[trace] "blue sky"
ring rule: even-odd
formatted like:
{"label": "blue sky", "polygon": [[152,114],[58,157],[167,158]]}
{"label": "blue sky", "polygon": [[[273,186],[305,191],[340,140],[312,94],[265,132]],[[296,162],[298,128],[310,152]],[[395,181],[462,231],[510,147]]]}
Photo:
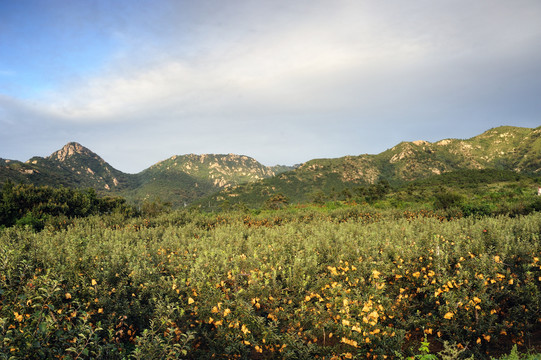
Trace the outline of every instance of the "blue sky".
{"label": "blue sky", "polygon": [[63,0],[0,0],[0,157],[25,161],[33,155],[46,156],[70,141],[77,141],[94,151],[119,170],[135,173],[170,156],[191,153],[236,153],[250,156],[267,165],[300,163],[313,158],[379,153],[401,141],[472,137],[492,127],[503,125],[538,127],[541,123],[541,4],[538,0],[490,1],[441,0],[387,1],[298,1]]}

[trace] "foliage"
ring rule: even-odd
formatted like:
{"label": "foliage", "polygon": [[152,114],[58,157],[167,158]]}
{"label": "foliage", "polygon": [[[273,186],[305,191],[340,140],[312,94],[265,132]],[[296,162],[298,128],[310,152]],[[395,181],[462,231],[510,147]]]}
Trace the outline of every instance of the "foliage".
{"label": "foliage", "polygon": [[16,185],[11,182],[6,182],[0,190],[0,224],[7,227],[15,225],[28,226],[36,230],[41,230],[48,224],[55,226],[61,225],[58,220],[64,221],[69,218],[78,217],[83,217],[95,214],[106,214],[119,211],[129,214],[134,212],[122,198],[106,197],[99,198],[93,189],[83,190],[77,190],[63,187],[57,188],[20,184]]}
{"label": "foliage", "polygon": [[[437,360],[437,356],[433,354],[430,353],[429,345],[430,345],[429,341],[427,340],[427,336],[425,333],[424,341],[421,341],[421,344],[418,350],[419,352],[420,353],[407,359],[413,360],[415,359],[426,360]],[[403,359],[403,357],[401,354],[397,352],[396,354],[399,359]]]}
{"label": "foliage", "polygon": [[287,205],[289,201],[287,197],[282,194],[276,194],[271,197],[265,202],[265,206],[270,209],[279,209]]}
{"label": "foliage", "polygon": [[541,359],[541,354],[521,354],[519,353],[516,345],[514,345],[510,353],[506,356],[501,357],[500,360],[522,360],[520,359],[527,360],[537,360]]}
{"label": "foliage", "polygon": [[[70,226],[59,228],[48,226],[38,233],[24,227],[10,227],[0,231],[0,358],[213,358],[381,358],[397,353],[407,356],[451,356],[461,351],[463,357],[487,358],[510,351],[514,343],[522,351],[540,327],[541,300],[541,212],[522,216],[452,218],[445,211],[380,209],[366,205],[348,205],[338,202],[320,206],[285,206],[278,210],[238,211],[203,213],[192,210],[162,212],[151,217],[127,217],[118,212],[70,219]],[[456,344],[445,353],[430,351],[428,343],[440,348],[446,342]]]}
{"label": "foliage", "polygon": [[435,198],[435,202],[434,207],[437,209],[448,209],[454,206],[455,206],[459,205],[462,199],[462,198],[459,194],[443,190],[440,192],[435,194],[434,196]]}

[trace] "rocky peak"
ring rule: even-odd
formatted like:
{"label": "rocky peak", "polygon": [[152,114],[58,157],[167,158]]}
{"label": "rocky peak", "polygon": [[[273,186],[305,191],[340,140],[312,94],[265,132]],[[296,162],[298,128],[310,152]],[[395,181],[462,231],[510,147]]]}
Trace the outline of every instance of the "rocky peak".
{"label": "rocky peak", "polygon": [[419,146],[426,145],[430,145],[430,142],[423,140],[415,140],[417,141],[412,141],[413,144]]}
{"label": "rocky peak", "polygon": [[63,162],[74,155],[82,155],[87,157],[98,158],[98,156],[91,151],[80,144],[76,142],[71,142],[66,144],[63,148],[55,152],[48,157],[48,159]]}

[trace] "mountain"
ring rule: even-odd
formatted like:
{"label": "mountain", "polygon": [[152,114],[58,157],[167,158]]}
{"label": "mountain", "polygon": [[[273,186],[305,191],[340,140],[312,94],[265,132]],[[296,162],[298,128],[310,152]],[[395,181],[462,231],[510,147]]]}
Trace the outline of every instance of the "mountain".
{"label": "mountain", "polygon": [[0,181],[3,182],[7,180],[10,180],[14,182],[30,183],[29,176],[30,175],[34,174],[35,170],[32,168],[19,161],[0,158]]}
{"label": "mountain", "polygon": [[79,144],[71,141],[61,149],[46,157],[34,157],[24,163],[17,161],[4,160],[0,170],[0,181],[11,180],[16,182],[31,183],[38,185],[45,185],[84,188],[94,188],[99,191],[119,191],[130,186],[131,182],[130,176],[115,169],[93,152]]}
{"label": "mountain", "polygon": [[[244,183],[248,183],[275,176],[277,172],[272,168],[263,165],[252,158],[241,155],[230,154],[226,155],[220,154],[207,154],[201,155],[190,154],[186,155],[177,155],[156,164],[136,175],[138,186],[122,194],[131,200],[150,199],[158,199],[171,202],[175,206],[187,204],[222,189]],[[278,167],[278,171],[284,169]]]}
{"label": "mountain", "polygon": [[403,142],[377,155],[348,156],[337,159],[322,159],[309,161],[301,166],[298,171],[315,176],[321,173],[329,173],[338,174],[343,182],[372,183],[384,179],[392,182],[409,181],[433,175],[460,169],[481,169],[490,168],[523,172],[537,172],[541,170],[541,127],[533,129],[506,126],[488,130],[482,134],[466,140],[452,139],[447,139],[432,143],[421,140],[410,142]]}
{"label": "mountain", "polygon": [[204,154],[177,155],[160,162],[137,174],[126,174],[114,168],[99,156],[77,142],[71,142],[47,157],[34,157],[25,162],[0,159],[0,183],[8,180],[39,185],[62,186],[80,188],[93,188],[103,194],[121,195],[136,204],[145,200],[170,202],[175,206],[181,206],[225,188],[274,176],[278,173],[293,168],[284,166],[268,167],[247,156],[230,154],[226,155]]}
{"label": "mountain", "polygon": [[260,206],[273,194],[282,193],[293,202],[304,202],[311,201],[323,194],[331,198],[337,194],[384,180],[392,184],[398,184],[439,174],[466,169],[485,169],[508,170],[526,173],[541,173],[541,127],[533,129],[505,126],[491,129],[477,136],[466,140],[454,139],[447,139],[432,143],[425,141],[402,142],[390,149],[376,155],[347,156],[333,159],[314,159],[303,164],[296,169],[259,182],[232,187],[212,196],[211,201],[228,201],[232,203],[242,202],[254,206]]}
{"label": "mountain", "polygon": [[61,149],[55,152],[46,158],[35,157],[26,162],[47,170],[51,173],[62,173],[64,178],[68,180],[67,186],[78,187],[91,187],[100,190],[109,190],[118,191],[130,187],[132,182],[130,176],[114,168],[106,162],[99,156],[83,146],[75,142],[70,142]]}
{"label": "mountain", "polygon": [[135,204],[145,200],[170,202],[175,206],[181,206],[198,201],[222,203],[227,200],[231,204],[242,202],[254,206],[261,206],[272,194],[283,193],[293,202],[305,202],[324,197],[333,198],[359,188],[385,181],[391,184],[399,184],[459,170],[474,169],[491,169],[533,174],[541,174],[541,126],[534,129],[504,126],[489,130],[479,135],[466,140],[446,139],[432,143],[427,141],[402,142],[380,154],[372,155],[367,154],[330,159],[315,159],[294,167],[282,166],[268,167],[247,156],[229,154],[177,155],[160,162],[137,174],[127,174],[115,169],[93,152],[79,144],[72,142],[47,157],[34,157],[24,163],[19,161],[0,159],[0,183],[8,180],[39,185],[63,186],[83,188],[93,187],[100,193],[122,195]]}
{"label": "mountain", "polygon": [[393,177],[403,180],[412,180],[424,177],[430,174],[437,174],[462,169],[484,169],[489,168],[501,170],[510,170],[518,172],[531,172],[535,173],[541,171],[541,127],[533,129],[505,126],[491,129],[482,134],[466,140],[447,139],[432,143],[425,141],[403,142],[377,156],[380,163],[387,163],[391,165],[382,169],[382,176],[389,178]]}

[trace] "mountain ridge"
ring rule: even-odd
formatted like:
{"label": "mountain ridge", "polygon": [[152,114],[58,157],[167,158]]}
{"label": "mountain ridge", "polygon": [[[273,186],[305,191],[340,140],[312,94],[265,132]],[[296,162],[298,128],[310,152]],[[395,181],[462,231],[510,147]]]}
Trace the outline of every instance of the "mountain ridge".
{"label": "mountain ridge", "polygon": [[40,174],[46,179],[50,178],[53,183],[60,176],[64,178],[60,182],[60,185],[72,187],[92,187],[98,189],[112,190],[113,189],[122,189],[128,187],[130,183],[129,175],[122,172],[114,168],[98,155],[93,152],[89,149],[76,142],[70,142],[47,157],[33,157],[24,163],[31,166],[33,170]]}
{"label": "mountain ridge", "polygon": [[212,196],[213,201],[228,201],[232,203],[240,202],[261,205],[273,194],[282,193],[293,202],[308,202],[323,194],[331,194],[377,183],[384,180],[392,184],[398,184],[458,170],[473,169],[492,169],[539,174],[541,170],[541,127],[531,129],[507,126],[488,129],[481,134],[468,139],[444,139],[433,143],[422,140],[410,142],[404,141],[378,154],[367,154],[328,159],[313,159],[302,164],[299,168],[259,182],[226,189]]}
{"label": "mountain ridge", "polygon": [[356,186],[372,184],[385,180],[391,183],[410,181],[461,169],[484,169],[488,168],[537,173],[541,172],[541,127],[529,128],[503,126],[490,129],[469,139],[459,139],[449,138],[431,142],[423,140],[404,141],[378,154],[351,155],[335,158],[312,159],[297,166],[265,166],[249,156],[232,154],[195,154],[175,155],[158,162],[136,174],[128,174],[114,168],[98,155],[77,142],[70,142],[47,157],[33,157],[24,163],[16,160],[0,159],[0,183],[9,180],[40,185],[79,187],[92,187],[102,193],[123,196],[136,203],[146,200],[159,200],[171,202],[175,206],[181,206],[208,197],[214,200],[225,199],[240,201],[249,197],[258,198],[259,203],[273,194],[281,192],[298,201],[307,201],[317,192],[335,192]]}
{"label": "mountain ridge", "polygon": [[228,154],[188,154],[184,155],[175,155],[157,163],[135,175],[141,186],[125,195],[131,200],[138,199],[149,199],[153,197],[170,201],[176,206],[191,202],[201,197],[225,188],[243,183],[248,183],[276,175],[272,168],[263,165],[252,158],[244,155]]}
{"label": "mountain ridge", "polygon": [[128,174],[116,169],[91,150],[76,142],[69,142],[60,149],[45,157],[35,156],[25,162],[3,159],[0,163],[0,183],[8,180],[39,185],[63,186],[79,188],[90,187],[102,193],[123,196],[135,203],[147,200],[169,201],[175,206],[183,205],[196,199],[230,186],[262,179],[293,168],[281,165],[271,167],[263,165],[247,155],[225,154],[194,154],[176,155],[158,162],[136,174]]}

